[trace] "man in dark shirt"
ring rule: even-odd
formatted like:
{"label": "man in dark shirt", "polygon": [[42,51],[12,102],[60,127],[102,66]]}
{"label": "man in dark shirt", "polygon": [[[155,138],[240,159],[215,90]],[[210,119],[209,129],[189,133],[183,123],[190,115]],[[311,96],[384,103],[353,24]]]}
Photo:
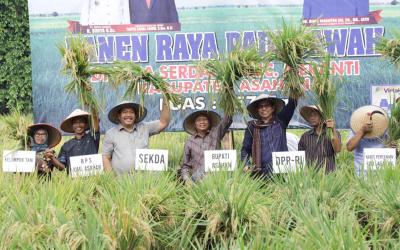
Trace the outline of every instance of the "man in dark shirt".
{"label": "man in dark shirt", "polygon": [[201,111],[197,111],[189,115],[184,121],[183,127],[191,136],[186,142],[184,148],[184,153],[182,165],[180,171],[180,176],[185,183],[195,182],[201,180],[203,177],[205,172],[204,165],[204,150],[217,150],[221,148],[221,141],[233,121],[231,116],[224,116],[223,120],[216,112],[203,110]]}
{"label": "man in dark shirt", "polygon": [[[301,115],[313,128],[306,132],[301,137],[298,147],[298,151],[305,151],[306,161],[309,166],[315,166],[318,168],[325,168],[325,172],[328,173],[335,170],[335,157],[336,153],[340,152],[342,146],[341,143],[341,137],[338,131],[336,131],[334,119],[329,119],[325,121],[322,120],[322,115],[320,109],[316,106],[303,106],[300,110]],[[332,138],[328,138],[326,131],[331,128],[332,132]]]}
{"label": "man in dark shirt", "polygon": [[51,161],[58,169],[62,170],[66,168],[68,174],[70,170],[70,157],[77,156],[96,154],[98,153],[100,139],[98,114],[93,114],[94,127],[95,131],[94,136],[89,129],[89,123],[91,116],[90,114],[84,111],[77,109],[70,114],[61,124],[61,129],[65,132],[74,134],[74,138],[73,138],[68,141],[62,146],[57,159],[54,154],[50,156]]}
{"label": "man in dark shirt", "polygon": [[326,18],[345,17],[361,17],[369,15],[369,0],[304,0],[303,9],[303,18],[306,19]]}
{"label": "man in dark shirt", "polygon": [[177,10],[174,0],[129,0],[130,15],[131,23],[136,24],[166,23],[179,23]]}
{"label": "man in dark shirt", "polygon": [[[260,174],[267,177],[272,174],[272,152],[288,151],[286,136],[286,129],[294,113],[297,104],[297,100],[290,98],[287,106],[282,99],[271,97],[265,94],[259,96],[247,106],[250,116],[257,120],[250,121],[246,130],[241,151],[241,160],[246,162],[245,172],[252,171],[257,174]],[[252,157],[253,165],[255,167],[251,167],[249,161]]]}

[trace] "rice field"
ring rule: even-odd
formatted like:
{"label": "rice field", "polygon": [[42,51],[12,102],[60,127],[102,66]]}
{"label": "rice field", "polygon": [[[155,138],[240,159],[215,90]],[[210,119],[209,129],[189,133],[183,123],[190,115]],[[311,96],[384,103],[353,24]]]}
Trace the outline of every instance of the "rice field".
{"label": "rice field", "polygon": [[[151,138],[151,148],[169,148],[171,171],[162,173],[137,172],[132,175],[117,178],[111,174],[72,180],[62,172],[55,171],[51,181],[39,180],[36,175],[21,175],[0,173],[0,249],[269,249],[374,249],[399,248],[400,208],[400,168],[387,168],[371,174],[365,178],[354,177],[351,153],[343,152],[338,155],[338,170],[329,175],[307,169],[296,174],[280,175],[269,181],[255,179],[239,170],[231,173],[223,172],[209,174],[200,184],[184,186],[176,180],[175,170],[179,165],[184,140],[188,137],[183,133],[162,133]],[[15,147],[17,143],[9,137],[1,123],[1,150]],[[236,149],[240,148],[243,131],[235,131]],[[301,135],[302,130],[289,131]],[[343,138],[347,132],[342,131]]]}

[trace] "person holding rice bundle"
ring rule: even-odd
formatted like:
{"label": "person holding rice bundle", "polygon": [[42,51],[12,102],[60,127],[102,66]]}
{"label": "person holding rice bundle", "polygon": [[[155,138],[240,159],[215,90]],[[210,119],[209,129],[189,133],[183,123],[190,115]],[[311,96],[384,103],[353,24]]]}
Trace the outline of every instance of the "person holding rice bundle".
{"label": "person holding rice bundle", "polygon": [[[324,169],[326,174],[336,169],[335,164],[335,155],[340,152],[342,146],[340,133],[336,129],[334,119],[328,119],[323,121],[322,113],[320,108],[316,106],[303,106],[300,111],[301,116],[313,127],[301,136],[298,146],[298,151],[305,151],[306,162],[308,166],[315,166],[319,169]],[[328,128],[332,130],[332,138],[328,138],[327,132]]]}
{"label": "person holding rice bundle", "polygon": [[51,157],[56,153],[51,149],[58,145],[61,140],[61,135],[60,131],[56,128],[48,124],[42,123],[34,124],[28,127],[28,134],[30,142],[29,147],[31,150],[36,152],[36,166],[39,176],[45,176],[51,178],[51,173],[54,169],[54,165],[51,161]]}
{"label": "person holding rice bundle", "polygon": [[134,169],[136,154],[136,149],[144,149],[148,148],[149,142],[149,137],[159,133],[169,125],[170,117],[170,110],[168,102],[163,102],[163,104],[159,120],[148,122],[142,122],[147,114],[147,109],[141,105],[130,101],[123,101],[111,109],[108,115],[109,120],[117,126],[110,129],[106,132],[102,151],[104,167],[107,171],[113,170],[118,175],[129,173]]}
{"label": "person holding rice bundle", "polygon": [[184,130],[192,136],[185,142],[183,159],[179,173],[180,177],[186,184],[199,181],[204,177],[205,170],[204,165],[204,150],[217,150],[221,148],[221,141],[227,131],[232,123],[232,116],[224,116],[222,119],[216,112],[207,110],[199,110],[201,111],[196,111],[186,117],[183,124]]}
{"label": "person holding rice bundle", "polygon": [[[272,174],[272,152],[288,151],[286,135],[286,130],[297,106],[297,99],[289,98],[288,104],[286,106],[284,101],[278,98],[269,96],[265,94],[261,94],[246,107],[251,117],[256,119],[249,122],[244,137],[241,153],[241,160],[246,162],[246,166],[243,171],[251,171],[256,174],[267,177]],[[250,165],[250,157],[252,160],[253,166]]]}
{"label": "person holding rice bundle", "polygon": [[358,176],[362,175],[366,176],[368,169],[364,169],[363,156],[363,152],[365,148],[385,148],[385,142],[388,138],[387,131],[389,121],[387,113],[379,106],[369,105],[367,106],[363,106],[354,111],[351,117],[350,124],[351,129],[348,135],[347,148],[348,151],[354,151],[354,162],[355,174]]}
{"label": "person holding rice bundle", "polygon": [[68,175],[70,171],[70,157],[77,156],[89,155],[98,153],[100,139],[99,124],[98,114],[93,114],[93,119],[94,123],[93,125],[94,131],[90,131],[90,124],[91,114],[85,111],[76,108],[61,124],[61,130],[68,133],[73,133],[75,137],[68,141],[62,146],[57,159],[54,154],[50,155],[51,162],[59,169],[62,170],[66,169]]}

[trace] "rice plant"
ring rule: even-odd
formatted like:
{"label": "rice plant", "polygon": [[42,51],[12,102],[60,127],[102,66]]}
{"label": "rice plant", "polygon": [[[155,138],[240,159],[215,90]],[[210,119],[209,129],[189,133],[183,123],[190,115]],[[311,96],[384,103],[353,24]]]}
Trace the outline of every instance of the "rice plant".
{"label": "rice plant", "polygon": [[400,70],[400,31],[393,31],[394,37],[390,39],[389,38],[381,37],[376,45],[376,51],[379,53],[399,70]]}
{"label": "rice plant", "polygon": [[186,202],[184,209],[185,213],[181,226],[177,234],[181,235],[178,242],[174,243],[179,248],[199,247],[203,248],[208,248],[218,246],[219,242],[227,242],[230,244],[240,237],[245,238],[247,242],[256,232],[263,232],[268,230],[271,226],[269,213],[267,207],[273,201],[263,194],[263,182],[260,180],[256,180],[238,171],[231,173],[222,172],[213,174],[211,173],[201,182],[193,186],[186,189],[184,199]]}
{"label": "rice plant", "polygon": [[94,56],[95,49],[84,37],[80,36],[73,37],[69,37],[67,46],[58,46],[62,58],[63,66],[62,73],[70,76],[71,80],[65,87],[66,94],[74,94],[78,99],[82,110],[88,110],[92,115],[92,119],[90,122],[93,131],[95,131],[94,126],[95,120],[101,109],[98,98],[93,90],[93,87],[90,81],[91,74],[89,70],[90,58]]}
{"label": "rice plant", "polygon": [[[312,90],[317,104],[321,110],[322,116],[322,120],[325,121],[329,119],[334,119],[334,115],[337,102],[336,100],[337,94],[337,89],[336,82],[331,75],[330,70],[331,70],[330,63],[331,59],[329,54],[324,56],[323,61],[321,65],[314,63],[312,64],[313,74],[313,79]],[[327,133],[328,138],[332,138],[332,130],[328,130]]]}
{"label": "rice plant", "polygon": [[180,95],[173,93],[169,85],[160,75],[156,73],[152,73],[147,71],[139,65],[132,62],[124,61],[116,61],[110,67],[104,66],[91,66],[89,71],[92,75],[97,74],[103,74],[107,76],[112,85],[116,88],[120,87],[120,85],[125,84],[126,88],[124,96],[126,98],[132,98],[139,94],[141,98],[142,103],[144,102],[144,98],[150,86],[151,85],[163,95],[164,99],[169,101],[175,105],[179,105],[181,102]]}
{"label": "rice plant", "polygon": [[400,136],[400,102],[393,99],[393,103],[391,109],[391,114],[389,120],[387,132],[388,134],[388,140],[385,144],[395,147],[399,152],[400,148],[399,142]]}
{"label": "rice plant", "polygon": [[322,55],[324,50],[324,46],[322,40],[317,37],[316,33],[311,30],[311,29],[300,24],[287,24],[283,19],[281,30],[271,31],[273,30],[266,31],[266,33],[271,45],[267,54],[268,58],[272,61],[276,61],[281,62],[288,66],[287,70],[283,74],[283,82],[284,80],[283,93],[297,99],[304,96],[305,92],[304,81],[304,76],[300,76],[300,71],[304,70],[303,65],[307,64],[310,57],[316,57]]}
{"label": "rice plant", "polygon": [[[17,110],[13,110],[9,115],[5,115],[0,117],[0,130],[3,136],[3,145],[8,145],[6,146],[10,147],[5,149],[18,149],[27,150],[30,144],[29,139],[27,132],[28,132],[28,128],[33,122],[33,116],[30,114],[26,115]],[[13,140],[16,143],[9,143]]]}
{"label": "rice plant", "polygon": [[255,47],[243,48],[236,46],[233,50],[220,60],[216,60],[214,59],[200,62],[199,66],[211,75],[209,77],[215,77],[219,87],[218,94],[218,105],[224,112],[224,114],[232,116],[237,113],[245,113],[245,108],[242,101],[240,100],[235,92],[235,88],[240,89],[241,80],[245,78],[252,78],[259,77],[263,74],[264,70],[262,65],[268,65],[265,59],[265,57],[261,56]]}

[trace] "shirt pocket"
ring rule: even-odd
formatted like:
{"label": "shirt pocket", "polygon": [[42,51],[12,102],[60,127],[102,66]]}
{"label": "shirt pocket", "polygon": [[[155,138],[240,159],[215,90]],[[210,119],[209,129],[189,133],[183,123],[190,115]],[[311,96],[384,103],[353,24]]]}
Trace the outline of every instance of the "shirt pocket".
{"label": "shirt pocket", "polygon": [[136,135],[135,141],[136,147],[137,149],[141,149],[148,148],[149,142],[149,135],[148,130],[142,130],[144,131],[139,131]]}

